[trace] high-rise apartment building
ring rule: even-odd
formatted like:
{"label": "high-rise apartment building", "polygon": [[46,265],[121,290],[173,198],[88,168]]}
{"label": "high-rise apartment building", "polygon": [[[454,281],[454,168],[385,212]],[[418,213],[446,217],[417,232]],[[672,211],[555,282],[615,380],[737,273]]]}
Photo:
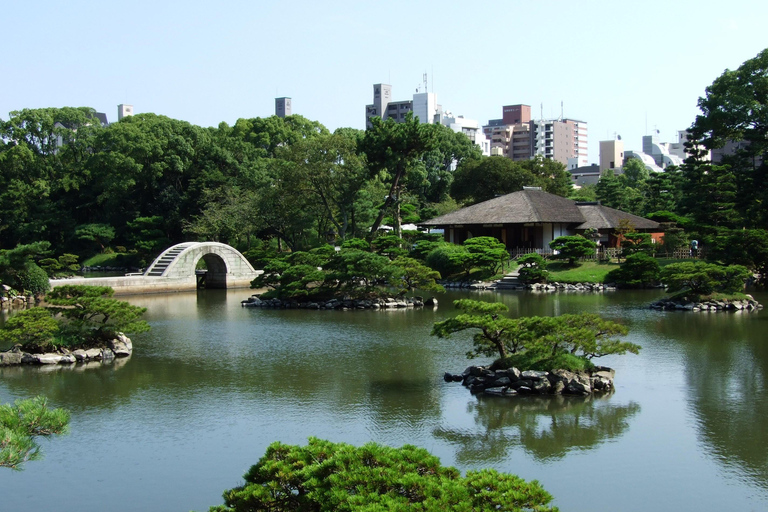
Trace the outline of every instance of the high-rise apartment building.
{"label": "high-rise apartment building", "polygon": [[459,116],[455,116],[449,112],[444,112],[441,105],[437,104],[437,94],[428,92],[417,92],[412,96],[412,100],[398,101],[392,101],[392,87],[388,84],[373,84],[373,103],[366,106],[366,129],[373,127],[371,119],[378,116],[384,120],[391,119],[397,122],[404,122],[409,112],[422,123],[429,124],[442,124],[457,132],[463,133],[480,147],[484,155],[490,155],[490,145],[480,126],[479,122]]}
{"label": "high-rise apartment building", "polygon": [[118,121],[127,116],[132,116],[133,114],[133,106],[131,105],[123,104],[119,104],[118,107]]}
{"label": "high-rise apartment building", "polygon": [[482,129],[491,142],[491,151],[496,154],[502,154],[513,160],[526,160],[538,155],[558,161],[567,166],[576,167],[588,165],[588,135],[586,122],[571,119],[531,120],[531,108],[525,104],[503,106],[503,118],[492,120]]}
{"label": "high-rise apartment building", "polygon": [[600,171],[603,172],[609,169],[617,169],[623,166],[624,158],[624,150],[623,141],[620,139],[616,139],[612,140],[599,141],[600,159]]}
{"label": "high-rise apartment building", "polygon": [[291,97],[281,97],[275,99],[275,115],[278,117],[283,118],[292,114],[291,103]]}

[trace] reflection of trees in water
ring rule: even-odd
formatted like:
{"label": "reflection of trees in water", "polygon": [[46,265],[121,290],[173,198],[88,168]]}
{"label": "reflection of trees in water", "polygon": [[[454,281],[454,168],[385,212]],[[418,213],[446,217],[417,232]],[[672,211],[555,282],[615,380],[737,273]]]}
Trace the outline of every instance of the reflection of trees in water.
{"label": "reflection of trees in water", "polygon": [[728,469],[745,476],[764,488],[768,488],[768,401],[768,341],[765,337],[766,320],[755,318],[748,322],[736,317],[733,324],[710,329],[698,328],[694,337],[686,338],[685,353],[686,380],[689,386],[689,406],[697,420],[700,440],[708,446],[707,452],[713,453],[716,459]]}
{"label": "reflection of trees in water", "polygon": [[515,397],[509,398],[481,397],[467,407],[474,415],[478,430],[439,428],[433,434],[458,446],[457,461],[463,464],[501,460],[507,457],[510,449],[520,446],[539,460],[558,459],[564,457],[571,450],[592,448],[607,440],[621,436],[628,428],[630,418],[640,411],[639,404],[632,402],[626,405],[612,404],[607,397]]}

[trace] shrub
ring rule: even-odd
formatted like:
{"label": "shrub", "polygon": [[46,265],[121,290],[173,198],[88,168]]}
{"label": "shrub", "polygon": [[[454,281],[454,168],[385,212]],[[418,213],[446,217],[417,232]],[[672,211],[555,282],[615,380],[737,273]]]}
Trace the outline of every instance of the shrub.
{"label": "shrub", "polygon": [[349,238],[344,241],[340,246],[342,250],[347,249],[353,249],[366,251],[370,251],[370,243],[363,239],[357,238]]}
{"label": "shrub", "polygon": [[463,510],[535,510],[541,512],[557,510],[547,506],[552,498],[536,481],[527,482],[515,475],[498,472],[494,470],[468,471],[464,478],[455,468],[441,466],[439,459],[423,449],[409,445],[393,448],[370,443],[360,447],[311,438],[306,446],[294,446],[275,443],[269,446],[265,455],[245,474],[245,485],[224,492],[225,505],[210,508],[211,512],[242,512],[259,510],[288,511],[334,511],[413,510],[434,511]]}
{"label": "shrub", "polygon": [[18,275],[18,283],[21,288],[35,296],[44,295],[50,288],[50,284],[48,274],[40,267],[36,263],[29,262],[25,267]]}
{"label": "shrub", "polygon": [[471,265],[471,255],[468,250],[464,247],[449,243],[444,243],[431,251],[427,256],[426,261],[427,265],[437,271],[444,277],[452,275],[463,271],[468,272]]}
{"label": "shrub", "polygon": [[25,350],[32,352],[44,352],[53,348],[55,343],[55,337],[59,332],[59,322],[54,318],[48,309],[37,307],[21,311],[10,317],[0,329],[0,342],[10,345],[21,344]]}
{"label": "shrub", "polygon": [[463,246],[469,251],[472,256],[472,265],[479,267],[486,268],[494,274],[509,261],[509,254],[504,244],[494,237],[484,236],[470,238],[464,241]]}
{"label": "shrub", "polygon": [[656,259],[644,253],[636,253],[627,257],[625,263],[620,267],[609,272],[606,276],[606,282],[614,282],[618,285],[629,288],[650,286],[659,282],[660,274],[660,267]]}
{"label": "shrub", "polygon": [[547,270],[547,262],[542,256],[536,253],[532,253],[521,257],[516,261],[521,267],[518,272],[519,274],[519,280],[525,283],[542,283],[548,281],[549,273]]}
{"label": "shrub", "polygon": [[689,261],[667,265],[661,271],[660,278],[667,286],[670,293],[686,289],[695,294],[706,295],[714,292],[729,293],[734,293],[743,289],[746,281],[751,274],[746,268],[740,265],[726,266],[698,261]]}
{"label": "shrub", "polygon": [[558,254],[551,256],[555,259],[567,259],[570,266],[575,266],[576,262],[579,258],[586,257],[594,254],[597,247],[595,243],[581,236],[562,236],[557,238],[549,243],[550,248],[558,252]]}
{"label": "shrub", "polygon": [[627,257],[630,255],[638,253],[653,254],[655,247],[650,234],[646,233],[626,233],[621,241],[622,256]]}

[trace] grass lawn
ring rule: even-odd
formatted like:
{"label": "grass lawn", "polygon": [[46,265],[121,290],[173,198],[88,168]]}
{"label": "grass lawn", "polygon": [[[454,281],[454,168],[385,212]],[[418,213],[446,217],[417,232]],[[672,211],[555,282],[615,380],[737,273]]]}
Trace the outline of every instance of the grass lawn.
{"label": "grass lawn", "polygon": [[547,269],[549,272],[548,282],[579,283],[600,283],[604,282],[606,276],[610,271],[619,267],[620,265],[613,263],[582,262],[576,267],[569,267],[565,262],[549,262]]}
{"label": "grass lawn", "polygon": [[81,266],[93,267],[97,266],[106,267],[121,267],[135,265],[134,260],[136,260],[135,254],[121,253],[99,253],[88,258],[82,262]]}

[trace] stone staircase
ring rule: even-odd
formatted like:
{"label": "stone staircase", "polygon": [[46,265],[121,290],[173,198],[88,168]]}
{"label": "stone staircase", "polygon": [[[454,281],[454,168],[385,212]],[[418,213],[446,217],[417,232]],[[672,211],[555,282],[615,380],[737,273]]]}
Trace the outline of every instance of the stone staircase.
{"label": "stone staircase", "polygon": [[508,273],[501,279],[495,282],[492,286],[493,289],[500,290],[507,289],[512,290],[516,290],[525,289],[525,285],[519,281],[519,273],[520,265],[516,268]]}
{"label": "stone staircase", "polygon": [[174,246],[165,252],[153,262],[144,275],[151,277],[158,277],[163,275],[163,273],[177,256],[186,249],[193,244],[181,244]]}

